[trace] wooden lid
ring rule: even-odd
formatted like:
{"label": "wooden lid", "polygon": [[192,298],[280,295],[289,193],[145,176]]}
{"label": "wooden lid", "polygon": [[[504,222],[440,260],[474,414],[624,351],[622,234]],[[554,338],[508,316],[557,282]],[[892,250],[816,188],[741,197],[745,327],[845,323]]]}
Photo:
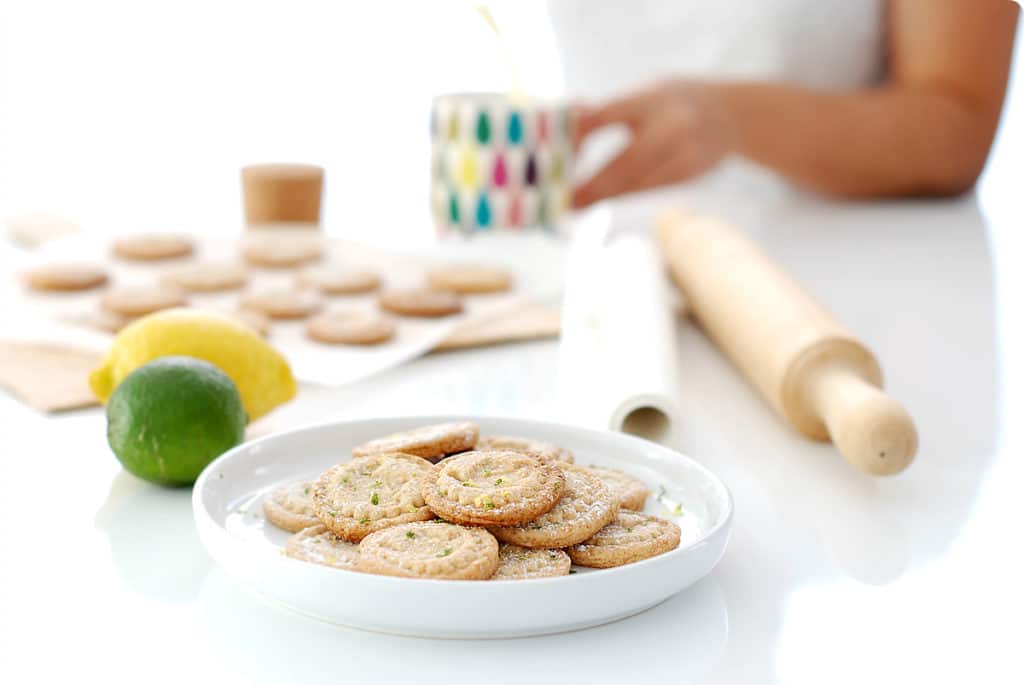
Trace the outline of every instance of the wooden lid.
{"label": "wooden lid", "polygon": [[243,167],[241,173],[246,224],[287,223],[307,223],[318,224],[320,220],[320,210],[324,173],[322,167],[300,164],[261,164]]}

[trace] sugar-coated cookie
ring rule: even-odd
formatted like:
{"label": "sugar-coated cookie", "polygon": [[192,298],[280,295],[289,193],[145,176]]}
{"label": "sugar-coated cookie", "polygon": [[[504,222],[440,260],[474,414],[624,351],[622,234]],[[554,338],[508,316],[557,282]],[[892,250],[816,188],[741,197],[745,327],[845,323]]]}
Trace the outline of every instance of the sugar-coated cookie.
{"label": "sugar-coated cookie", "polygon": [[613,522],[603,528],[590,538],[566,550],[573,562],[581,566],[604,568],[619,566],[649,558],[675,549],[680,543],[681,531],[675,523],[639,512],[621,510]]}
{"label": "sugar-coated cookie", "polygon": [[473,449],[479,436],[479,427],[473,422],[452,422],[414,428],[369,441],[354,448],[352,454],[357,457],[376,453],[396,451],[418,456],[435,461],[448,455]]}
{"label": "sugar-coated cookie", "polygon": [[177,288],[161,285],[135,285],[117,287],[104,293],[100,300],[101,307],[110,312],[127,317],[138,317],[162,310],[186,305],[187,301],[183,292]]}
{"label": "sugar-coated cookie", "polygon": [[108,333],[116,333],[133,321],[135,317],[127,317],[107,311],[101,308],[70,315],[62,320],[77,325]]}
{"label": "sugar-coated cookie", "polygon": [[335,266],[313,266],[302,269],[297,278],[297,283],[302,287],[309,287],[314,288],[327,295],[347,295],[367,293],[379,289],[381,278],[374,272],[362,269],[352,269]]}
{"label": "sugar-coated cookie", "polygon": [[569,464],[562,464],[557,467],[564,473],[565,485],[561,498],[551,510],[539,517],[516,526],[496,527],[490,529],[500,541],[535,548],[562,548],[585,541],[614,519],[618,509],[618,502],[612,493],[597,476],[579,467]]}
{"label": "sugar-coated cookie", "polygon": [[557,466],[527,453],[511,451],[470,451],[444,459],[433,467],[433,472],[423,482],[423,497],[430,508],[439,516],[447,520],[463,524],[509,526],[531,521],[551,510],[559,500],[565,488],[566,478]]}
{"label": "sugar-coated cookie", "polygon": [[615,494],[621,508],[638,511],[643,509],[647,497],[650,491],[644,482],[637,478],[621,471],[593,466],[586,468],[596,475]]}
{"label": "sugar-coated cookie", "polygon": [[382,293],[378,299],[379,306],[384,310],[403,316],[431,318],[443,317],[461,312],[463,308],[462,298],[455,293],[413,289],[415,290],[393,290]]}
{"label": "sugar-coated cookie", "polygon": [[431,522],[398,525],[372,534],[363,539],[359,546],[358,570],[369,573],[416,578],[462,580],[485,580],[493,575],[499,564],[498,545],[494,537],[483,528],[468,528],[443,522]]}
{"label": "sugar-coated cookie", "polygon": [[571,566],[571,560],[565,551],[558,549],[534,549],[504,543],[499,546],[499,565],[491,580],[523,580],[537,578],[564,576],[569,574]]}
{"label": "sugar-coated cookie", "polygon": [[427,520],[434,516],[423,500],[420,483],[431,471],[431,464],[422,458],[406,454],[392,452],[360,457],[333,467],[320,476],[313,489],[314,510],[320,521],[339,537],[356,543],[370,533],[403,523]]}
{"label": "sugar-coated cookie", "polygon": [[242,309],[251,309],[264,314],[272,319],[281,320],[303,319],[316,312],[321,307],[321,299],[318,293],[312,290],[299,290],[287,288],[265,290],[251,294],[242,299]]}
{"label": "sugar-coated cookie", "polygon": [[324,251],[323,242],[321,236],[301,235],[297,234],[292,236],[283,235],[263,236],[248,236],[243,241],[241,251],[245,260],[252,265],[268,268],[286,268],[300,266],[320,259]]}
{"label": "sugar-coated cookie", "polygon": [[123,259],[137,261],[154,261],[188,256],[194,252],[194,241],[186,235],[167,233],[141,233],[118,238],[113,242],[112,250],[115,255]]}
{"label": "sugar-coated cookie", "polygon": [[495,267],[466,265],[464,266],[451,266],[430,270],[427,275],[427,283],[432,290],[452,292],[462,294],[480,294],[501,292],[509,290],[512,285],[512,276],[507,270]]}
{"label": "sugar-coated cookie", "polygon": [[370,345],[380,344],[391,340],[395,334],[395,325],[390,321],[379,314],[356,311],[343,312],[343,311],[320,314],[310,319],[306,326],[306,334],[312,340],[327,344]]}
{"label": "sugar-coated cookie", "polygon": [[343,540],[335,535],[323,525],[316,525],[302,529],[290,537],[285,544],[284,555],[300,560],[346,570],[355,570],[359,554],[359,545]]}
{"label": "sugar-coated cookie", "polygon": [[261,312],[251,309],[243,308],[239,308],[228,312],[227,316],[234,318],[240,321],[262,337],[266,337],[270,333],[271,323],[270,318]]}
{"label": "sugar-coated cookie", "polygon": [[4,222],[7,230],[7,234],[15,243],[28,248],[37,248],[49,241],[67,235],[81,231],[78,225],[59,216],[43,213],[30,213],[21,215],[7,216]]}
{"label": "sugar-coated cookie", "polygon": [[108,283],[108,276],[106,270],[98,265],[74,262],[46,264],[32,268],[23,273],[23,280],[30,289],[40,291],[79,291],[92,289]]}
{"label": "sugar-coated cookie", "polygon": [[191,292],[204,293],[219,292],[238,289],[244,286],[248,280],[248,273],[244,266],[235,262],[226,262],[211,261],[185,265],[165,275],[163,281]]}
{"label": "sugar-coated cookie", "polygon": [[263,510],[267,519],[276,526],[290,532],[297,532],[305,528],[321,524],[314,511],[312,495],[313,484],[308,481],[300,481],[281,486],[266,495],[263,501]]}
{"label": "sugar-coated cookie", "polygon": [[574,454],[569,450],[547,442],[526,438],[506,436],[484,436],[477,442],[477,449],[483,450],[492,449],[508,450],[532,453],[550,461],[569,463],[574,463]]}

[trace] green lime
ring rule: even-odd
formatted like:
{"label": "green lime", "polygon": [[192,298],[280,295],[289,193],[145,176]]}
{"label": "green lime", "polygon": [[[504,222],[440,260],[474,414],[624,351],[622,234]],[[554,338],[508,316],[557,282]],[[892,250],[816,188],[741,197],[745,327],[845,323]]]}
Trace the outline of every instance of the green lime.
{"label": "green lime", "polygon": [[134,370],[117,387],[106,405],[108,442],[125,469],[136,476],[159,484],[175,486],[192,484],[206,465],[218,456],[243,440],[247,418],[238,390],[232,380],[213,364],[191,357],[171,356],[157,359]]}

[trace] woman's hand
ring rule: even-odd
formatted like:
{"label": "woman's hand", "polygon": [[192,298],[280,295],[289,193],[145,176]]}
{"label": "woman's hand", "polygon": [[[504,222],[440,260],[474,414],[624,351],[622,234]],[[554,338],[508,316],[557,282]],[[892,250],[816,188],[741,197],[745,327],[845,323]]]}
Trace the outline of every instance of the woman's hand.
{"label": "woman's hand", "polygon": [[668,82],[597,108],[582,108],[578,120],[577,140],[608,124],[623,123],[633,134],[629,147],[574,193],[573,206],[583,207],[608,197],[690,179],[713,166],[726,155],[735,154],[775,171],[799,185],[822,193],[854,198],[906,195],[953,195],[971,188],[982,169],[999,121],[1018,19],[1018,6],[1005,0],[891,0],[887,5],[887,73],[883,82],[874,87],[844,90],[816,89],[780,83],[735,82],[727,83]]}
{"label": "woman's hand", "polygon": [[581,208],[610,197],[683,181],[703,173],[737,148],[737,134],[723,100],[716,95],[712,87],[679,81],[663,83],[598,107],[583,106],[578,109],[574,141],[577,145],[591,132],[611,124],[622,124],[628,127],[632,136],[630,143],[623,151],[590,179],[574,190],[573,207]]}

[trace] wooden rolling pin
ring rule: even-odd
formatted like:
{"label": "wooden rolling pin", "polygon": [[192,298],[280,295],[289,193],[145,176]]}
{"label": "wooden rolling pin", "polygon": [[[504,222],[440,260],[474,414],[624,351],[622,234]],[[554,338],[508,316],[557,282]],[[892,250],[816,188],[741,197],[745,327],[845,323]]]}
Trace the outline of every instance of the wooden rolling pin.
{"label": "wooden rolling pin", "polygon": [[849,462],[870,475],[889,475],[901,471],[913,460],[917,447],[917,433],[909,413],[881,390],[882,374],[873,354],[845,330],[826,310],[736,228],[720,220],[676,210],[663,213],[657,220],[657,237],[675,281],[685,295],[691,312],[708,334],[783,418],[805,435],[818,441],[830,439]]}

